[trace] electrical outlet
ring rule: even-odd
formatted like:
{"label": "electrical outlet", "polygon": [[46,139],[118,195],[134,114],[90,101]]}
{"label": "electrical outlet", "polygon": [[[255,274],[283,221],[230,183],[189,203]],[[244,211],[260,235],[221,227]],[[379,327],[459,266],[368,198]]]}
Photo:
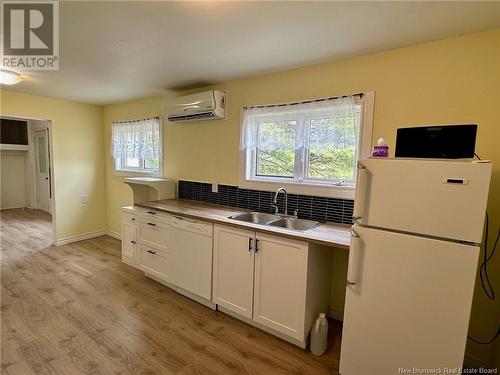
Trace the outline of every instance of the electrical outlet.
{"label": "electrical outlet", "polygon": [[212,183],[212,191],[213,193],[217,193],[218,191],[218,184],[219,183],[216,182]]}
{"label": "electrical outlet", "polygon": [[88,195],[81,195],[80,198],[81,204],[87,204],[88,202]]}

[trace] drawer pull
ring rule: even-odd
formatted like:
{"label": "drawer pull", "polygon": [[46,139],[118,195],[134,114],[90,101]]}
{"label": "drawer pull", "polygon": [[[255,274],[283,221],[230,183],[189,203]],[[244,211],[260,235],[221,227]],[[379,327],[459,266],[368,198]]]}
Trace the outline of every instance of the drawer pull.
{"label": "drawer pull", "polygon": [[136,244],[136,241],[133,240],[129,241],[133,244]]}
{"label": "drawer pull", "polygon": [[155,255],[156,253],[156,252],[151,250],[147,250],[148,253]]}
{"label": "drawer pull", "polygon": [[148,215],[149,214],[155,215],[157,213],[153,211],[147,211]]}
{"label": "drawer pull", "polygon": [[147,222],[147,225],[153,226],[157,226],[156,225],[155,223]]}
{"label": "drawer pull", "polygon": [[135,221],[136,219],[135,218],[131,218],[131,221]]}

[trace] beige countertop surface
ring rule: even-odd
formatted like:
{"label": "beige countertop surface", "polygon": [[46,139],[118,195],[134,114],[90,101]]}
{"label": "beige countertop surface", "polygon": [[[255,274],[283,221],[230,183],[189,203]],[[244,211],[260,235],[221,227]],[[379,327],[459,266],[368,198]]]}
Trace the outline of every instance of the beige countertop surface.
{"label": "beige countertop surface", "polygon": [[152,201],[136,204],[136,206],[158,210],[172,214],[176,214],[196,219],[204,220],[216,223],[253,230],[265,233],[280,235],[293,239],[316,243],[338,248],[348,249],[351,241],[350,226],[343,224],[326,223],[312,229],[305,231],[299,231],[265,225],[243,222],[228,218],[239,213],[250,212],[249,210],[211,204],[196,201],[176,199]]}

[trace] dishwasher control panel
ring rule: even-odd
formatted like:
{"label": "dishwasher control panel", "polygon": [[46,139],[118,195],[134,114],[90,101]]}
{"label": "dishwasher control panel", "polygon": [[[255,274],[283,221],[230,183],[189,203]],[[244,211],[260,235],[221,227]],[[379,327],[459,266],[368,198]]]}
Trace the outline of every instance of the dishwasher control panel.
{"label": "dishwasher control panel", "polygon": [[176,216],[172,216],[171,223],[171,227],[191,232],[200,234],[211,237],[213,234],[213,224],[195,220],[194,220],[183,217]]}

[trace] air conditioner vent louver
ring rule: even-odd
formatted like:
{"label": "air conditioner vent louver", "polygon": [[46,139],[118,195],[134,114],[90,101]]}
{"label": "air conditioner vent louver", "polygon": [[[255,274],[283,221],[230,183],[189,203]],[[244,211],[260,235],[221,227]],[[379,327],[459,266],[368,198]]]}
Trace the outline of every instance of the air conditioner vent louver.
{"label": "air conditioner vent louver", "polygon": [[225,93],[221,91],[212,90],[187,96],[168,99],[163,103],[162,108],[163,114],[168,121],[175,122],[191,122],[207,120],[217,120],[225,118]]}
{"label": "air conditioner vent louver", "polygon": [[167,117],[168,121],[173,121],[171,122],[180,121],[191,121],[207,119],[212,119],[216,118],[216,115],[212,112],[205,112],[203,113],[199,113],[187,115],[171,115]]}

